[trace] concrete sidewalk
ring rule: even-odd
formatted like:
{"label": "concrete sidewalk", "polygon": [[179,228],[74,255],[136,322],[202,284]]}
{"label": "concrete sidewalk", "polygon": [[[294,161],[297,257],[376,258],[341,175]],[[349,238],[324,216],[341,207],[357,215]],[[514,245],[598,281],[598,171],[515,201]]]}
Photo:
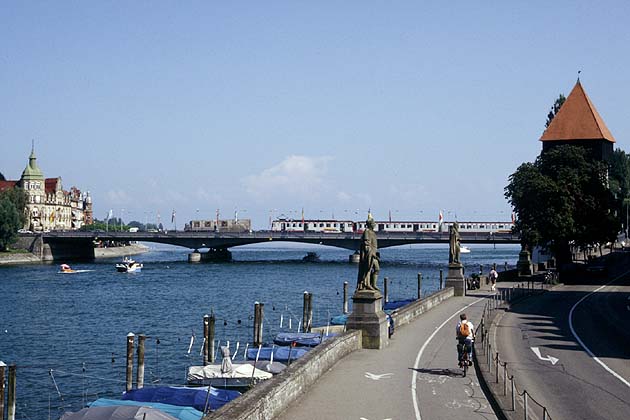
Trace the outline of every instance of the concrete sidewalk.
{"label": "concrete sidewalk", "polygon": [[313,386],[307,390],[303,398],[291,406],[277,418],[282,420],[307,419],[355,419],[359,420],[406,419],[497,419],[479,385],[474,368],[470,369],[466,378],[462,377],[462,371],[457,365],[455,330],[459,314],[464,311],[477,328],[489,292],[486,286],[485,291],[476,291],[475,296],[457,297],[450,298],[409,324],[398,329],[392,338],[388,347],[382,350],[359,350],[347,356],[338,363]]}

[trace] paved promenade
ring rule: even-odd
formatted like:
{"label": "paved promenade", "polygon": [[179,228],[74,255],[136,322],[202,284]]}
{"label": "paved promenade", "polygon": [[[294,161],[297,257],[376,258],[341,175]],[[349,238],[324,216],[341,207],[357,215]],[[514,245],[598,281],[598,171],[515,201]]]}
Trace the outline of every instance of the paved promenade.
{"label": "paved promenade", "polygon": [[473,367],[469,371],[467,377],[462,377],[462,371],[457,365],[455,330],[459,314],[464,311],[477,328],[488,293],[487,288],[474,296],[456,297],[449,299],[396,331],[387,348],[382,350],[360,350],[346,357],[307,391],[304,397],[290,407],[278,418],[283,420],[308,419],[355,419],[359,420],[408,419],[497,419],[480,387]]}

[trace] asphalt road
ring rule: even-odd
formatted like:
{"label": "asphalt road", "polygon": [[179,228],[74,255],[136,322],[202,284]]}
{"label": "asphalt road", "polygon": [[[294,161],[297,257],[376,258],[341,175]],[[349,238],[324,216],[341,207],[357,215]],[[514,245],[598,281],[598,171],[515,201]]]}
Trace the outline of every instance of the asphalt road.
{"label": "asphalt road", "polygon": [[[508,371],[514,375],[519,392],[526,389],[533,398],[547,407],[552,419],[630,419],[630,285],[621,285],[622,280],[605,287],[595,285],[558,287],[540,296],[515,305],[500,318],[495,338],[500,352],[500,359],[508,362]],[[540,357],[531,349],[539,348]],[[552,358],[559,359],[554,364]]]}

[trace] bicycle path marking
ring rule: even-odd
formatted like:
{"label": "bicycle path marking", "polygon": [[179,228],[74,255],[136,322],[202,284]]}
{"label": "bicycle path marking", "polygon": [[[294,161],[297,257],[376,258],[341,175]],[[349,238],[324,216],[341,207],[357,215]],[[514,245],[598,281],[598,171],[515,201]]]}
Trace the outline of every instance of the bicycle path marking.
{"label": "bicycle path marking", "polygon": [[411,384],[412,398],[416,420],[421,420],[422,418],[420,414],[418,400],[416,391],[417,371],[419,368],[420,359],[426,348],[438,332],[443,327],[456,316],[466,309],[482,301],[488,297],[484,296],[461,308],[450,316],[441,324],[434,331],[428,338],[420,349],[415,360],[412,376]]}

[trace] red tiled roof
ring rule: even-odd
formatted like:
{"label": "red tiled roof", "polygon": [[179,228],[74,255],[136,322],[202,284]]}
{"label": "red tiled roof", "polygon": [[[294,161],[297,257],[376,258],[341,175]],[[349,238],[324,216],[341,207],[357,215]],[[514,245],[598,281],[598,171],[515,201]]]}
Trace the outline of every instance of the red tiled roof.
{"label": "red tiled roof", "polygon": [[578,81],[555,117],[540,139],[542,141],[590,140],[606,140],[614,143],[615,140],[582,87],[581,83]]}
{"label": "red tiled roof", "polygon": [[0,191],[7,189],[13,188],[17,185],[18,181],[14,181],[9,180],[5,181],[0,181]]}

